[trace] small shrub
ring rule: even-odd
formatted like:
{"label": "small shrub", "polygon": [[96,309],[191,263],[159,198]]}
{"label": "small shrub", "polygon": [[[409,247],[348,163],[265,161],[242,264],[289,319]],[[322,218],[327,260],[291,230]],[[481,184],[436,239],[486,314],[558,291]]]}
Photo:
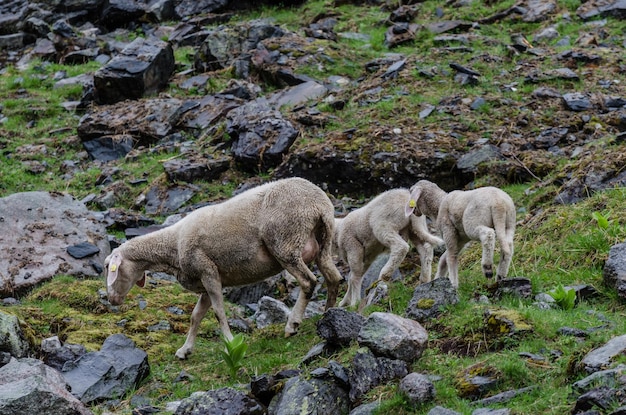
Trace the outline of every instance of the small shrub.
{"label": "small shrub", "polygon": [[547,293],[552,296],[559,307],[564,310],[570,310],[574,308],[576,299],[576,291],[573,289],[567,289],[561,285],[552,290]]}

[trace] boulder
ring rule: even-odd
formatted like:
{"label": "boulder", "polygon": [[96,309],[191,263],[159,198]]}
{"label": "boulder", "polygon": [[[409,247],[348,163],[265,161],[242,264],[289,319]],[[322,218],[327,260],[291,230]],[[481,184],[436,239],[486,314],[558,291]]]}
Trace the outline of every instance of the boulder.
{"label": "boulder", "polygon": [[359,333],[365,321],[364,317],[358,313],[349,311],[341,308],[330,308],[325,312],[323,316],[316,324],[317,334],[327,342],[332,345],[343,346],[348,346],[352,341],[357,339]]}
{"label": "boulder", "polygon": [[232,148],[234,157],[244,170],[257,172],[259,168],[266,170],[280,164],[300,132],[277,110],[273,109],[267,99],[260,98],[256,100],[241,106],[230,111],[227,116],[227,133],[234,139]]}
{"label": "boulder", "polygon": [[350,388],[349,397],[352,402],[357,402],[368,392],[375,387],[393,380],[405,377],[408,373],[408,364],[404,361],[391,359],[384,357],[376,357],[368,349],[359,349],[352,361],[349,378]]}
{"label": "boulder", "polygon": [[105,340],[100,351],[87,353],[73,362],[68,362],[64,365],[62,374],[71,389],[71,393],[87,405],[108,399],[119,398],[131,389],[136,388],[143,379],[148,375],[150,370],[146,353],[135,347],[134,342],[123,334],[114,334]]}
{"label": "boulder", "polygon": [[350,406],[350,402],[348,398],[348,391],[339,385],[333,378],[327,379],[314,378],[306,379],[301,376],[297,376],[289,379],[285,384],[281,393],[275,397],[269,405],[268,412],[275,415],[331,415],[348,413]]}
{"label": "boulder", "polygon": [[97,70],[94,76],[94,84],[97,100],[100,104],[110,104],[129,99],[137,99],[150,94],[154,94],[167,84],[175,66],[173,50],[168,43],[156,38],[144,38],[138,37],[103,67]]}
{"label": "boulder", "polygon": [[368,318],[359,332],[358,337],[359,345],[368,347],[376,355],[402,360],[411,363],[418,359],[422,354],[426,347],[428,339],[428,334],[424,328],[416,321],[398,316],[391,313],[373,312]]}
{"label": "boulder", "polygon": [[30,349],[28,342],[27,342],[19,324],[17,317],[0,311],[0,352],[6,352],[15,357],[19,358],[27,356]]}
{"label": "boulder", "polygon": [[[9,296],[17,292],[22,292],[59,274],[71,275],[79,277],[98,277],[102,270],[101,265],[110,251],[104,224],[95,218],[82,202],[77,201],[71,195],[45,192],[26,192],[11,195],[0,199],[0,245],[7,247],[0,252],[0,295]],[[99,252],[81,259],[74,258],[68,253],[67,248],[87,241],[97,247]]]}
{"label": "boulder", "polygon": [[190,397],[183,399],[181,403],[176,410],[175,415],[200,415],[204,414],[219,415],[236,415],[240,414],[255,415],[262,415],[266,414],[264,407],[257,401],[253,398],[242,392],[231,388],[225,387],[219,389],[193,393]]}
{"label": "boulder", "polygon": [[93,415],[90,410],[67,390],[67,385],[61,374],[54,369],[47,366],[37,359],[24,358],[26,359],[13,359],[7,364],[0,368],[0,414],[28,414],[67,415]]}
{"label": "boulder", "polygon": [[591,351],[583,358],[579,364],[579,367],[589,374],[602,370],[609,369],[613,363],[613,359],[624,354],[626,351],[626,335],[622,335],[613,338],[604,345]]}
{"label": "boulder", "polygon": [[603,271],[603,279],[606,286],[616,290],[619,297],[622,301],[626,300],[626,243],[622,243],[613,246],[610,248],[609,255],[605,263]]}
{"label": "boulder", "polygon": [[451,284],[448,278],[439,278],[428,283],[417,286],[410,301],[406,311],[406,316],[421,322],[437,317],[441,312],[442,307],[453,304],[456,304],[459,300],[457,292]]}

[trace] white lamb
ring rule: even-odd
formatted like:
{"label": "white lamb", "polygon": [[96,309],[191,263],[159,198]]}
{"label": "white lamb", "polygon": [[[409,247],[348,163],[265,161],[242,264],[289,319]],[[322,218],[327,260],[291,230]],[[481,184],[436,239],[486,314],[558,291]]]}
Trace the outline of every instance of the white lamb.
{"label": "white lamb", "polygon": [[348,289],[339,306],[354,306],[361,300],[362,277],[374,260],[383,252],[389,252],[389,258],[379,273],[378,280],[389,280],[394,272],[401,264],[409,250],[408,239],[414,244],[420,256],[421,264],[420,281],[429,282],[431,278],[433,253],[433,245],[437,246],[443,244],[443,240],[429,233],[425,217],[412,215],[405,217],[404,208],[410,197],[410,192],[406,189],[393,189],[380,194],[364,206],[351,212],[343,218],[336,219],[335,244],[339,257],[349,265]]}
{"label": "white lamb", "polygon": [[406,206],[406,215],[410,217],[412,213],[427,216],[436,222],[446,244],[446,250],[440,259],[435,279],[444,276],[449,272],[449,279],[454,287],[458,287],[458,256],[461,249],[471,240],[479,240],[482,245],[482,257],[481,264],[484,275],[488,278],[493,277],[493,260],[496,238],[500,246],[501,256],[497,271],[497,279],[506,278],[514,251],[514,238],[516,218],[516,209],[510,196],[500,189],[493,187],[485,187],[467,191],[454,191],[447,193],[431,181],[421,180],[411,187],[411,199]]}
{"label": "white lamb", "polygon": [[191,316],[191,325],[184,345],[176,352],[176,356],[185,359],[193,349],[199,326],[209,307],[213,308],[223,334],[228,340],[233,338],[225,315],[222,288],[253,283],[274,275],[285,269],[297,279],[301,289],[298,299],[288,319],[285,329],[286,336],[294,334],[302,321],[304,312],[316,286],[316,277],[306,264],[314,260],[324,277],[328,288],[326,308],[335,306],[341,276],[332,259],[332,239],[334,232],[334,207],[326,194],[313,183],[301,178],[289,178],[268,183],[249,190],[221,203],[198,209],[173,225],[155,232],[132,239],[115,249],[106,259],[108,300],[115,305],[121,304],[134,283],[143,287],[145,270],[162,271],[175,275],[184,288],[201,294]]}

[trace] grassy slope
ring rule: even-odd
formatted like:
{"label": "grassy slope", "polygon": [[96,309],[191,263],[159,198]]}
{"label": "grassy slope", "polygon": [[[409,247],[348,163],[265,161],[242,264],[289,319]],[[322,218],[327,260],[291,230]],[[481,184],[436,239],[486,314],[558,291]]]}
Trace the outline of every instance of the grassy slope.
{"label": "grassy slope", "polygon": [[[535,294],[565,284],[591,283],[602,292],[600,298],[579,304],[574,310],[538,310],[525,300],[506,298],[495,305],[518,311],[533,327],[532,334],[503,340],[488,338],[484,332],[483,306],[473,301],[479,294],[488,293],[487,281],[480,275],[480,253],[475,245],[463,255],[459,304],[449,308],[441,318],[427,325],[432,345],[412,369],[439,376],[436,401],[422,408],[410,408],[396,391],[396,384],[383,385],[370,393],[367,399],[384,401],[383,413],[420,413],[437,404],[465,413],[471,412],[471,402],[458,397],[454,376],[478,362],[496,368],[502,379],[497,391],[537,384],[535,391],[517,398],[508,405],[517,414],[561,414],[570,411],[569,383],[582,376],[571,369],[586,352],[602,344],[612,336],[624,333],[624,307],[602,285],[602,267],[611,245],[626,239],[626,190],[620,189],[604,192],[572,207],[554,206],[549,203],[557,189],[529,184],[506,187],[520,209],[515,255],[511,275],[531,278]],[[188,396],[195,391],[248,382],[250,376],[296,367],[311,345],[318,341],[313,320],[305,321],[298,335],[284,340],[281,326],[256,331],[247,337],[249,351],[238,379],[231,379],[219,353],[221,346],[214,317],[205,318],[195,352],[188,361],[179,362],[172,354],[182,344],[195,298],[175,284],[161,283],[143,290],[134,288],[118,314],[107,313],[98,293],[104,286],[99,280],[78,281],[61,276],[21,299],[23,305],[2,309],[20,316],[34,345],[50,335],[59,335],[64,341],[83,344],[90,350],[97,350],[108,335],[119,332],[129,335],[148,353],[153,374],[137,392],[150,397],[155,405]],[[414,72],[386,86],[388,94],[406,90],[409,94],[363,107],[348,105],[344,111],[331,113],[337,120],[325,130],[306,130],[300,142],[323,139],[328,132],[355,127],[366,133],[381,127],[414,126],[415,130],[444,129],[460,132],[463,140],[495,136],[524,110],[519,107],[531,90],[522,84],[520,93],[501,92],[497,86],[520,80],[515,68],[531,59],[525,56],[505,59],[509,32],[534,33],[540,25],[506,21],[479,29],[479,33],[500,41],[496,43],[473,42],[474,54],[446,53],[434,48],[432,35],[420,34],[417,43],[392,51],[406,54],[415,68],[446,68],[443,62],[454,61],[470,65],[490,81],[462,89],[440,74],[433,79],[423,79]],[[72,67],[39,63],[25,73],[10,68],[0,75],[0,97],[7,122],[0,125],[0,148],[4,148],[0,166],[0,195],[43,189],[70,192],[80,199],[93,191],[100,169],[84,159],[80,170],[68,182],[60,177],[62,160],[80,160],[82,148],[74,135],[79,116],[62,110],[59,102],[80,97],[78,89],[52,90],[52,75],[59,70],[67,70],[70,76],[95,69],[94,64]],[[382,45],[385,27],[378,24],[388,14],[375,7],[340,6],[337,31],[353,31],[371,34],[371,42],[341,41],[339,47],[325,44],[330,58],[322,67],[314,65],[302,71],[321,78],[333,73],[357,78],[366,75],[362,64],[389,51]],[[476,114],[457,116],[437,113],[423,121],[416,118],[423,103],[437,104],[442,98],[459,95],[465,98],[492,96],[510,100],[514,105],[491,105]],[[315,0],[296,10],[265,9],[239,18],[270,17],[294,30],[328,8],[327,2]],[[388,311],[403,314],[417,280],[413,254],[403,267],[405,282],[393,284],[389,303],[365,311]],[[138,159],[118,163],[129,179],[149,171],[148,181],[158,179],[160,163],[173,154],[141,154]],[[593,312],[603,313],[612,323],[583,341],[557,335],[557,329],[564,326],[586,329],[604,324]],[[448,18],[473,19],[494,13],[476,1],[474,6],[449,10]],[[229,183],[199,183],[205,194],[227,194],[239,178],[233,173]],[[542,365],[526,361],[517,354],[521,351],[548,355],[553,349],[562,352],[561,356]],[[614,144],[609,137],[596,144],[592,154],[624,152],[624,144]],[[28,173],[19,160],[37,160],[49,166],[43,174]],[[563,20],[557,24],[561,33],[577,34],[580,23]],[[590,215],[598,211],[612,220],[607,231],[599,228]],[[419,18],[429,19],[440,2],[428,1],[422,4]],[[174,332],[150,332],[146,328],[163,320],[168,320]],[[331,358],[347,365],[356,350],[354,346]],[[554,86],[597,91],[595,83],[559,85]],[[478,55],[504,57],[497,65],[471,58]],[[609,19],[607,31],[620,34],[625,24]],[[442,353],[452,343],[463,346],[469,353]],[[29,154],[27,145],[46,145],[46,153]],[[173,383],[182,369],[193,375],[191,380]],[[181,317],[167,312],[168,306],[176,306],[187,312]],[[188,50],[178,50],[177,61],[188,64]],[[560,2],[561,7],[573,12],[580,2]],[[221,74],[213,81],[217,88],[228,79],[228,73]],[[118,412],[130,413],[129,401],[124,401]],[[140,298],[147,300],[147,310],[140,310],[137,305]],[[547,108],[537,114],[548,119],[554,114]],[[514,4],[499,1],[498,10]],[[242,312],[231,306],[228,311],[232,315]],[[115,324],[124,318],[127,322],[123,328]],[[127,196],[129,205],[137,194]],[[184,94],[172,87],[171,94]]]}

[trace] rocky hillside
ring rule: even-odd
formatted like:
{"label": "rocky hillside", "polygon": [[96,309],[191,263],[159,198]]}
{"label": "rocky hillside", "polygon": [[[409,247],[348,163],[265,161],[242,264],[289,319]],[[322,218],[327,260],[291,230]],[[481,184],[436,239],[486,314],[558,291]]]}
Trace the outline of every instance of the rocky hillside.
{"label": "rocky hillside", "polygon": [[[448,190],[495,184],[515,194],[521,231],[516,242],[521,273],[533,271],[531,246],[552,243],[540,228],[553,219],[583,235],[575,220],[578,205],[598,212],[609,206],[611,238],[622,238],[626,212],[605,199],[603,190],[626,187],[626,5],[620,0],[572,1],[334,1],[274,2],[93,0],[38,2],[0,0],[0,245],[0,294],[20,317],[39,301],[60,295],[44,282],[66,274],[83,278],[97,276],[110,245],[151,230],[197,207],[224,199],[266,180],[295,176],[307,178],[329,193],[340,215],[388,188],[407,187],[426,177]],[[79,338],[74,325],[53,312],[52,325],[43,331],[94,349],[100,347],[115,324],[99,321],[107,330]],[[424,325],[439,338],[434,345],[448,351],[481,350],[480,342],[445,338],[446,328],[432,322]],[[190,309],[164,317],[176,342],[187,327]],[[104,314],[112,309],[94,292],[73,305]],[[367,391],[355,385],[353,366],[351,395],[344,409],[365,401]],[[537,275],[521,282],[523,291],[536,293],[549,285]],[[461,305],[482,294],[461,282]],[[27,323],[33,331],[49,318],[42,310],[41,318]],[[565,276],[565,283],[585,283],[585,275]],[[268,289],[286,295],[289,281]],[[146,333],[145,328],[131,325],[126,334]],[[411,404],[391,402],[390,408],[406,410]],[[451,399],[446,406],[461,409],[467,405]],[[37,240],[37,247],[22,248],[21,242]],[[156,340],[140,341],[140,347],[155,347]],[[28,355],[43,355],[38,344]],[[76,200],[68,201],[58,193],[70,193]],[[87,208],[94,219],[83,220]],[[582,259],[571,267],[586,267]],[[505,382],[509,388],[524,382]],[[96,287],[94,279],[83,286]]]}

